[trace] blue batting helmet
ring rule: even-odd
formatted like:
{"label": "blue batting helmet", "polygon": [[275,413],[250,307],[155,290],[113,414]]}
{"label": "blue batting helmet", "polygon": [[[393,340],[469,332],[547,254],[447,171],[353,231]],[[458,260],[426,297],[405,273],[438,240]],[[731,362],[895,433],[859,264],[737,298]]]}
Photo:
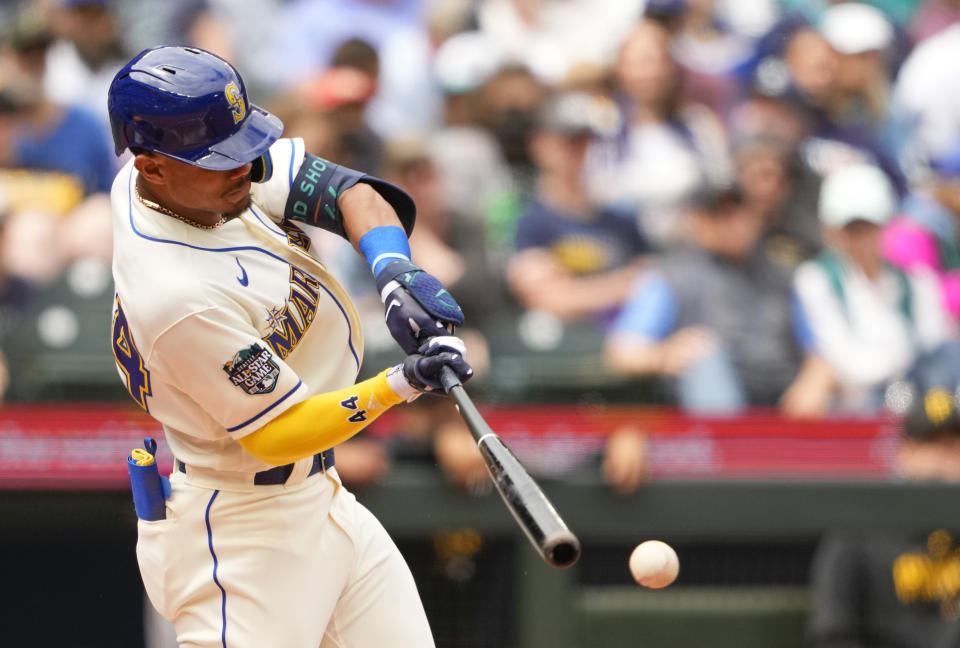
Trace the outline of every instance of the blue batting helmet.
{"label": "blue batting helmet", "polygon": [[205,169],[229,170],[255,160],[282,134],[283,124],[277,117],[248,101],[244,84],[238,72],[231,64],[211,53],[197,48],[164,46],[143,51],[126,64],[115,76],[109,89],[108,108],[117,155],[129,147],[144,149]]}

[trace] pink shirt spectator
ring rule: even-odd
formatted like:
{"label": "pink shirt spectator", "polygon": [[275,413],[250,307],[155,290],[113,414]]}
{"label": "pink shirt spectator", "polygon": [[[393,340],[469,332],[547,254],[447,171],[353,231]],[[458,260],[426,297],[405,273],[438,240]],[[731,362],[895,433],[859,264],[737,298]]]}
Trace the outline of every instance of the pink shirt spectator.
{"label": "pink shirt spectator", "polygon": [[935,235],[925,227],[902,216],[897,218],[887,225],[882,234],[882,246],[884,255],[889,262],[907,272],[920,267],[928,268],[935,272],[939,278],[944,304],[947,310],[954,319],[960,319],[960,270],[945,270],[942,266],[940,246]]}

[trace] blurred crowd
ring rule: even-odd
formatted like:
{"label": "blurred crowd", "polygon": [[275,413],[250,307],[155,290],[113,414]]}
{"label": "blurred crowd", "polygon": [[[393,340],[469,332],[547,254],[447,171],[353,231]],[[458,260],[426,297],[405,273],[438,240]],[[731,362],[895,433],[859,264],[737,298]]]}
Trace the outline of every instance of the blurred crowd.
{"label": "blurred crowd", "polygon": [[[67,301],[50,308],[49,293],[109,300],[110,222],[108,193],[114,172],[126,161],[115,156],[106,111],[106,90],[115,71],[134,53],[159,43],[194,45],[220,54],[240,69],[252,100],[274,112],[317,155],[389,180],[409,191],[419,207],[413,259],[446,284],[464,307],[478,387],[508,375],[521,382],[538,365],[557,385],[603,375],[612,384],[634,386],[633,403],[650,403],[652,393],[692,414],[725,415],[772,407],[793,418],[906,411],[912,396],[938,386],[955,395],[960,382],[960,88],[950,70],[960,51],[960,1],[945,0],[276,0],[5,0],[0,9],[0,347],[5,355],[0,385],[10,399],[29,399],[33,392],[15,388],[37,346],[59,353],[56,368],[86,335],[82,316]],[[406,426],[433,441],[432,453],[469,465],[452,473],[462,485],[486,483],[469,441],[448,409],[435,403],[412,408]],[[367,315],[367,349],[373,357],[393,350],[369,274],[349,248],[324,240],[323,253]],[[605,470],[618,489],[634,489],[642,475],[643,433],[630,429],[613,436]],[[360,481],[382,474],[388,459],[369,449],[361,453]]]}
{"label": "blurred crowd", "polygon": [[[956,404],[960,375],[960,91],[952,64],[960,58],[960,0],[163,0],[0,0],[0,399],[80,398],[103,375],[121,399],[106,332],[112,294],[109,192],[113,176],[127,158],[115,156],[106,109],[107,89],[115,72],[137,51],[159,44],[193,45],[218,53],[239,68],[252,101],[269,109],[317,155],[386,179],[408,190],[419,208],[412,240],[413,260],[444,282],[465,310],[475,392],[496,400],[512,390],[523,400],[538,381],[560,400],[581,389],[614,386],[632,403],[672,405],[694,415],[727,416],[765,407],[790,417],[863,416],[924,411],[921,424],[908,425],[897,466],[905,479],[960,480]],[[875,645],[888,624],[916,630],[924,646],[958,615],[956,588],[940,598],[918,595],[928,561],[957,561],[950,539],[938,531],[926,538],[889,538],[881,546],[842,536],[825,543],[815,565],[815,586],[837,594],[813,610],[812,633],[821,645]],[[435,461],[454,484],[476,493],[491,487],[475,445],[449,402],[427,396],[395,413],[393,437],[365,435],[337,448],[337,469],[352,486],[374,483],[399,456]],[[317,235],[322,257],[348,288],[364,316],[368,372],[399,353],[382,323],[382,308],[366,266],[348,245]],[[646,477],[644,430],[630,426],[612,433],[596,461],[612,489],[633,492]],[[886,578],[893,567],[898,589],[877,585],[867,614],[843,595]],[[881,628],[861,643],[850,642],[864,613]],[[921,599],[924,615],[905,622],[890,611]]]}

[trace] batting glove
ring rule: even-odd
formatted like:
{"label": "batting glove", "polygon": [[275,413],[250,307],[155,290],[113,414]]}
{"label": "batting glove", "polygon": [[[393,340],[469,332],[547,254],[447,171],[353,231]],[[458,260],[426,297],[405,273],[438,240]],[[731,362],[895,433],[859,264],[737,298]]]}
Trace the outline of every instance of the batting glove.
{"label": "batting glove", "polygon": [[465,356],[466,351],[464,343],[460,338],[453,336],[435,336],[420,346],[416,353],[411,354],[401,363],[387,373],[387,381],[395,393],[410,402],[424,392],[443,391],[440,376],[442,367],[447,366],[451,368],[463,384],[473,376],[473,370],[467,362]]}
{"label": "batting glove", "polygon": [[463,325],[463,312],[453,297],[436,278],[409,261],[397,260],[384,267],[376,277],[379,291],[385,307],[385,319],[392,336],[406,353],[415,354],[425,342],[437,336],[444,336],[453,332],[454,326]]}

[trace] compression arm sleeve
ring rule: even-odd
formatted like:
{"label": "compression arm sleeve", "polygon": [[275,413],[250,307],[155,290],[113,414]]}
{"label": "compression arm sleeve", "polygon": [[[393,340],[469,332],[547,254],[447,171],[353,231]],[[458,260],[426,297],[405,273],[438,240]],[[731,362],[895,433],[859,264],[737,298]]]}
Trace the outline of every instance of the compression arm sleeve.
{"label": "compression arm sleeve", "polygon": [[359,183],[370,185],[390,206],[400,221],[407,236],[411,233],[415,222],[416,208],[414,201],[407,193],[398,187],[380,179],[346,167],[341,166],[307,153],[297,174],[292,183],[284,210],[285,218],[310,224],[347,238],[347,234],[343,224],[344,215],[341,211],[340,196],[348,189]]}
{"label": "compression arm sleeve", "polygon": [[289,409],[262,427],[238,440],[242,447],[254,457],[272,465],[283,465],[328,449],[352,437],[392,406],[404,400],[391,389],[387,379],[388,369],[374,377],[340,390],[315,395]]}

